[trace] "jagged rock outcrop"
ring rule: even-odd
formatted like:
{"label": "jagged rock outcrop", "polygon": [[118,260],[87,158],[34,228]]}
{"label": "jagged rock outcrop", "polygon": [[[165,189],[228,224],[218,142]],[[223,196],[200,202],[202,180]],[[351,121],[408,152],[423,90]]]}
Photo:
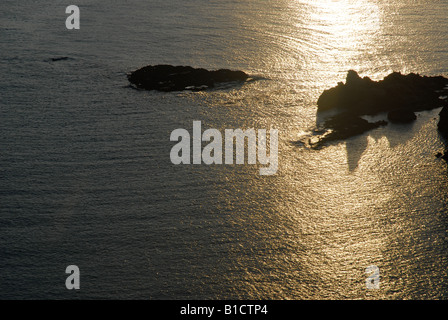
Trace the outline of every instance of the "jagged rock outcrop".
{"label": "jagged rock outcrop", "polygon": [[321,145],[328,141],[344,139],[387,124],[386,120],[372,123],[360,117],[367,115],[376,115],[382,113],[388,113],[388,121],[396,123],[410,123],[416,119],[415,112],[434,109],[445,106],[441,113],[439,126],[439,130],[448,137],[448,99],[441,100],[439,96],[448,94],[448,79],[442,76],[428,77],[412,73],[407,75],[395,72],[379,81],[373,81],[368,77],[361,78],[355,71],[350,70],[347,75],[345,84],[341,82],[335,87],[324,91],[318,99],[318,114],[327,111],[338,111],[337,115],[325,120],[324,127],[329,131],[318,138],[318,143],[313,145]]}
{"label": "jagged rock outcrop", "polygon": [[188,90],[197,91],[212,88],[218,83],[238,81],[246,81],[249,77],[244,71],[236,71],[225,69],[211,71],[200,68],[195,68],[188,66],[157,65],[153,66],[148,66],[138,69],[127,76],[130,83],[141,89],[164,91],[175,91]]}
{"label": "jagged rock outcrop", "polygon": [[370,115],[397,110],[403,109],[414,112],[433,109],[442,106],[443,101],[439,99],[441,92],[447,91],[448,79],[441,76],[432,77],[422,76],[413,73],[406,75],[396,72],[392,73],[380,81],[373,81],[368,77],[361,78],[355,71],[351,70],[347,73],[346,83],[340,83],[335,87],[324,91],[317,101],[318,111],[322,111],[334,109],[338,109],[360,115]]}

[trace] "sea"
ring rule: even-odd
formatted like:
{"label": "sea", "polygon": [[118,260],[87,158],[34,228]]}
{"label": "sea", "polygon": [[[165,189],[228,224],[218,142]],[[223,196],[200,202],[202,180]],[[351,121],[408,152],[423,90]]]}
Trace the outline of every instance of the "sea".
{"label": "sea", "polygon": [[[71,1],[1,0],[0,13],[0,300],[92,299],[119,300],[245,299],[262,300],[369,300],[448,299],[448,164],[435,156],[444,150],[444,142],[436,130],[440,108],[418,113],[417,121],[408,125],[392,124],[315,150],[302,143],[318,129],[317,100],[322,92],[344,81],[349,69],[379,81],[392,72],[448,76],[448,0],[149,0]],[[193,121],[201,121],[202,129],[278,129],[278,171],[272,175],[259,175],[259,164],[173,164],[169,154],[176,143],[170,140],[171,133],[180,127],[192,133]],[[223,68],[246,71],[253,79],[242,84],[227,84],[205,91],[156,92],[130,88],[126,75],[142,66],[159,64],[183,65],[213,70]],[[67,5],[77,5],[80,11],[80,29],[66,29]],[[75,265],[78,269],[79,289],[68,289],[71,275],[66,267]],[[375,288],[368,285],[374,276]]]}

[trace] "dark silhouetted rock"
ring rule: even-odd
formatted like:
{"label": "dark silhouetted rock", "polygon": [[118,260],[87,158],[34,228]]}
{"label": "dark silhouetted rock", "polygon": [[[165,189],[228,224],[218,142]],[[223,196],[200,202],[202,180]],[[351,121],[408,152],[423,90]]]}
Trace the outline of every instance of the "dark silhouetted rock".
{"label": "dark silhouetted rock", "polygon": [[383,121],[374,122],[372,123],[360,117],[349,114],[341,114],[331,118],[325,122],[326,128],[332,129],[332,133],[330,135],[337,139],[344,139],[356,135],[361,134],[367,131],[387,124],[387,122]]}
{"label": "dark silhouetted rock", "polygon": [[149,90],[168,91],[174,91],[189,90],[196,91],[203,90],[214,87],[216,83],[239,81],[246,81],[249,76],[242,71],[235,71],[224,69],[210,71],[205,69],[186,66],[156,65],[154,66],[147,66],[137,70],[128,75],[128,80],[138,88]]}
{"label": "dark silhouetted rock", "polygon": [[69,57],[53,57],[55,58],[51,58],[52,63],[53,62],[62,61],[69,60]]}
{"label": "dark silhouetted rock", "polygon": [[[439,114],[438,130],[443,138],[447,141],[448,141],[448,106],[444,106]],[[441,156],[442,159],[448,162],[448,148],[447,146],[444,152]]]}
{"label": "dark silhouetted rock", "polygon": [[395,72],[389,75],[380,81],[373,81],[368,77],[361,78],[355,71],[350,70],[347,75],[345,84],[341,82],[334,87],[324,91],[318,99],[318,114],[328,111],[335,111],[339,114],[325,122],[324,126],[327,132],[318,138],[318,145],[333,140],[341,140],[387,124],[385,121],[371,123],[360,117],[366,115],[375,115],[387,112],[389,121],[397,123],[409,123],[416,120],[415,112],[432,109],[445,106],[440,115],[439,129],[448,139],[448,100],[438,98],[443,94],[448,94],[448,79],[441,76],[429,77],[412,73],[407,75]]}
{"label": "dark silhouetted rock", "polygon": [[388,113],[388,120],[393,123],[409,123],[415,121],[417,118],[416,114],[413,111],[405,109],[399,109],[397,110],[393,110]]}
{"label": "dark silhouetted rock", "polygon": [[443,137],[448,140],[448,106],[445,106],[441,111],[439,114],[438,130]]}
{"label": "dark silhouetted rock", "polygon": [[440,152],[435,155],[437,156],[435,157],[440,158],[446,161],[447,163],[448,161],[448,147],[446,147],[443,153]]}
{"label": "dark silhouetted rock", "polygon": [[448,148],[446,151],[445,149],[444,155],[443,153],[442,159],[446,161],[447,163],[448,161]]}
{"label": "dark silhouetted rock", "polygon": [[387,122],[385,121],[370,122],[358,116],[348,113],[343,113],[330,118],[325,123],[325,127],[327,132],[319,137],[317,141],[313,143],[310,141],[311,146],[315,148],[321,146],[327,142],[346,139],[363,133],[376,128],[387,125]]}
{"label": "dark silhouetted rock", "polygon": [[372,115],[397,109],[405,109],[413,112],[433,109],[441,106],[443,101],[439,99],[440,92],[446,90],[445,88],[448,83],[448,79],[441,76],[432,77],[422,76],[413,73],[406,75],[395,72],[389,75],[382,80],[376,82],[367,77],[361,78],[355,71],[350,70],[347,75],[345,84],[340,83],[335,87],[324,91],[317,101],[319,111],[338,109],[360,115]]}

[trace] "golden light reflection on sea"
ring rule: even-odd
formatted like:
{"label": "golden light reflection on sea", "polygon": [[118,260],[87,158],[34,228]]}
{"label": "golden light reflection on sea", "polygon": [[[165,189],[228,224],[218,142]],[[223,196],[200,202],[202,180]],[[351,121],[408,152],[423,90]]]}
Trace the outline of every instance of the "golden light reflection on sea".
{"label": "golden light reflection on sea", "polygon": [[[431,258],[425,256],[431,246],[424,236],[435,230],[441,240],[447,231],[440,229],[441,219],[431,213],[444,208],[444,198],[438,193],[446,188],[446,167],[433,157],[443,147],[436,130],[437,111],[420,114],[418,123],[407,127],[390,125],[367,134],[342,141],[321,150],[312,150],[290,143],[310,134],[316,126],[316,101],[321,92],[345,80],[346,71],[352,69],[375,80],[381,79],[392,71],[411,72],[428,72],[438,67],[416,47],[415,37],[428,38],[424,31],[413,31],[426,25],[426,21],[405,20],[398,15],[409,9],[403,1],[395,5],[371,1],[278,1],[274,13],[262,10],[258,16],[244,17],[245,39],[256,40],[259,58],[254,59],[253,73],[266,75],[267,80],[255,82],[243,88],[243,92],[234,91],[214,95],[212,99],[224,105],[223,117],[217,121],[222,127],[265,128],[272,126],[280,130],[281,139],[279,176],[263,179],[253,176],[254,170],[247,168],[232,174],[227,170],[223,173],[236,192],[222,191],[220,199],[232,199],[221,210],[234,213],[225,217],[242,229],[241,248],[235,251],[235,270],[244,269],[241,279],[229,277],[229,281],[242,284],[235,289],[255,298],[265,297],[286,299],[303,298],[344,299],[413,298],[425,291],[434,296],[441,293],[434,283],[435,275],[447,274],[440,266],[446,264],[439,247]],[[381,290],[367,290],[365,269],[372,265],[379,266],[381,274]],[[417,193],[430,195],[432,191],[435,198],[427,205],[425,196],[417,197]],[[414,282],[406,283],[411,277]],[[406,33],[396,32],[405,29]]]}
{"label": "golden light reflection on sea", "polygon": [[[408,126],[392,125],[315,150],[296,142],[311,135],[321,118],[316,116],[316,103],[321,92],[344,80],[349,68],[378,81],[392,71],[448,76],[448,0],[396,0],[195,0],[107,1],[78,0],[82,11],[80,31],[68,33],[64,26],[64,3],[45,5],[38,1],[25,0],[18,2],[4,1],[0,15],[2,34],[0,42],[2,76],[0,80],[2,147],[1,153],[0,298],[35,299],[73,299],[73,293],[60,282],[67,262],[78,264],[83,275],[77,298],[96,299],[391,299],[448,298],[448,165],[434,156],[444,147],[436,131],[438,110],[419,114],[416,122]],[[174,165],[170,160],[170,134],[177,128],[191,129],[193,121],[201,121],[203,129],[279,129],[279,169],[277,175],[260,177],[258,165]],[[166,64],[245,70],[257,80],[201,92],[162,93],[131,90],[125,74],[147,64]],[[378,265],[381,279],[379,291],[366,289],[367,266]],[[53,57],[66,57],[66,61],[49,61]]]}

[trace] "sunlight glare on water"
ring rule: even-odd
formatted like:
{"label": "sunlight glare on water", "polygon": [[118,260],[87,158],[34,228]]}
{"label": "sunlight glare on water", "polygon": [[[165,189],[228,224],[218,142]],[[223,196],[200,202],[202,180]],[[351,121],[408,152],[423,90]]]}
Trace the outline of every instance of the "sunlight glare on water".
{"label": "sunlight glare on water", "polygon": [[[427,75],[448,75],[448,1],[278,0],[109,1],[107,5],[93,0],[77,0],[82,12],[81,30],[68,34],[63,24],[65,3],[26,1],[4,1],[0,17],[1,128],[2,134],[0,204],[0,251],[0,298],[71,298],[70,293],[59,283],[68,262],[79,265],[84,276],[79,297],[109,299],[398,299],[448,298],[447,164],[434,156],[444,148],[436,129],[439,110],[419,113],[414,125],[389,125],[315,151],[295,142],[312,134],[318,123],[316,102],[321,92],[344,80],[350,68],[377,81],[393,71],[415,72]],[[199,119],[204,129],[279,129],[279,170],[275,176],[260,176],[256,165],[174,166],[170,161],[170,133],[177,128],[189,129]],[[214,69],[225,68],[244,70],[256,79],[247,83],[208,91],[164,93],[130,90],[125,74],[145,65],[166,63]],[[366,268],[374,264],[380,268],[381,284],[380,290],[366,290]],[[63,56],[70,58],[53,64],[50,58]]]}

